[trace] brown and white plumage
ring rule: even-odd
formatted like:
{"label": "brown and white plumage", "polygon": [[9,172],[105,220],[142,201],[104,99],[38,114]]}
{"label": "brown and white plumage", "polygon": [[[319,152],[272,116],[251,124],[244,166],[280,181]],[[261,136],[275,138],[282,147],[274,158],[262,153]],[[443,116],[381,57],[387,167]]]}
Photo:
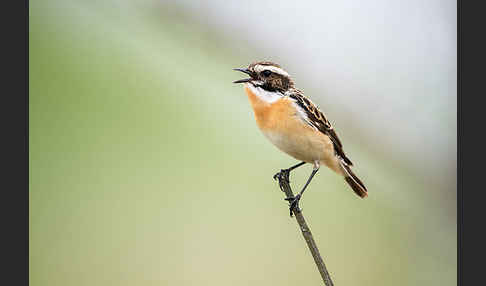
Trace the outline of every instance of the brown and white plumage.
{"label": "brown and white plumage", "polygon": [[238,83],[245,83],[245,90],[253,109],[257,125],[266,137],[279,149],[295,158],[304,162],[313,164],[315,173],[322,164],[343,176],[356,194],[363,198],[367,196],[367,190],[363,183],[351,170],[352,162],[344,153],[343,146],[331,123],[313,102],[304,96],[303,92],[295,88],[292,80],[286,71],[276,64],[269,62],[258,62],[252,64],[246,69],[236,69],[250,75],[249,79],[234,81]]}

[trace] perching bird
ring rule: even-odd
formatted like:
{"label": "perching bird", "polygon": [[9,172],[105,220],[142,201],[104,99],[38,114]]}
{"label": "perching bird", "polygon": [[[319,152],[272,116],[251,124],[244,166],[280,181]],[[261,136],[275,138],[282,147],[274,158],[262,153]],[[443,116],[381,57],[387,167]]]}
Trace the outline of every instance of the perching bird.
{"label": "perching bird", "polygon": [[299,90],[294,87],[294,83],[287,72],[277,64],[270,62],[257,62],[251,64],[245,69],[234,69],[249,75],[249,78],[235,81],[233,83],[244,83],[244,88],[253,109],[257,125],[263,133],[277,148],[302,162],[285,170],[290,171],[307,163],[313,164],[313,171],[303,188],[290,202],[290,212],[296,207],[306,188],[322,164],[339,174],[343,176],[345,180],[356,194],[362,198],[367,197],[367,189],[358,177],[351,171],[352,162],[344,153],[342,144],[332,126],[321,111]]}

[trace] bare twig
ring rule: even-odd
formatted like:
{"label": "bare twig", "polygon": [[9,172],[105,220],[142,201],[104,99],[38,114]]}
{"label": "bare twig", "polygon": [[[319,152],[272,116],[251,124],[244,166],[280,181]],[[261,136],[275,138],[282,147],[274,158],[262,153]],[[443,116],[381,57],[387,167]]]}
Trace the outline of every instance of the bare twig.
{"label": "bare twig", "polygon": [[[293,211],[303,236],[313,257],[317,267],[326,286],[332,286],[334,285],[329,274],[320,254],[311,232],[305,220],[301,210],[298,205],[297,205]],[[288,200],[294,198],[294,195],[289,183],[289,170],[282,170],[275,178],[278,179],[280,188],[286,195]]]}

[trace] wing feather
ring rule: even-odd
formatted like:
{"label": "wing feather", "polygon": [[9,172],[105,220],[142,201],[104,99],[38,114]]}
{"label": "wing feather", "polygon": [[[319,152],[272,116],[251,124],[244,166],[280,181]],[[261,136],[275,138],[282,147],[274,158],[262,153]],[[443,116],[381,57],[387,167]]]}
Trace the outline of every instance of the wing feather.
{"label": "wing feather", "polygon": [[322,112],[318,108],[314,103],[304,96],[302,92],[295,89],[288,93],[288,96],[293,99],[294,99],[298,106],[304,111],[306,116],[307,116],[306,121],[316,128],[321,132],[329,137],[333,143],[336,155],[338,155],[347,165],[352,166],[352,162],[348,159],[343,150],[342,144],[337,134],[334,130],[332,125]]}

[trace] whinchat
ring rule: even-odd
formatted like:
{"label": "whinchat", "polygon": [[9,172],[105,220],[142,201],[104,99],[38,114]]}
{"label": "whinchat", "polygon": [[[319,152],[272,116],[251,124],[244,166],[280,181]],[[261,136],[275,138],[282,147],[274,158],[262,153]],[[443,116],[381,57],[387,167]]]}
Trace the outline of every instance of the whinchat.
{"label": "whinchat", "polygon": [[302,162],[283,171],[289,172],[307,163],[313,164],[313,170],[303,188],[290,202],[290,212],[296,207],[306,188],[319,169],[321,165],[325,165],[338,174],[343,176],[345,180],[356,194],[363,199],[368,196],[367,190],[363,183],[351,170],[352,162],[344,153],[343,146],[338,136],[330,122],[314,103],[299,90],[294,87],[294,83],[289,75],[280,65],[270,62],[258,62],[250,64],[247,68],[233,69],[248,74],[249,78],[234,81],[234,83],[244,83],[244,88],[254,112],[255,119],[259,128],[263,133],[277,148]]}

